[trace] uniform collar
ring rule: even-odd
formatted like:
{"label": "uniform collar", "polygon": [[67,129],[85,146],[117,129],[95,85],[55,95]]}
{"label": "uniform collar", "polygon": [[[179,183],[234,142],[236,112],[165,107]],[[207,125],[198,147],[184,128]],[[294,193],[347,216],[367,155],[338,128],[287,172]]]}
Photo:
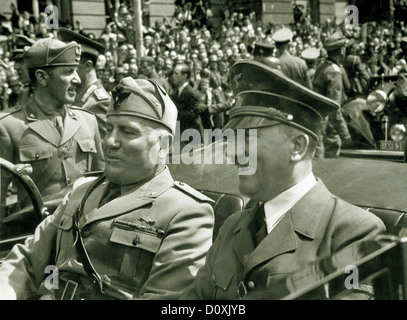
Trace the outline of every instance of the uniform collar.
{"label": "uniform collar", "polygon": [[276,197],[264,203],[265,215],[266,216],[267,232],[269,233],[274,227],[285,213],[289,211],[316,183],[316,180],[314,176],[311,172],[306,178],[292,187],[280,194]]}

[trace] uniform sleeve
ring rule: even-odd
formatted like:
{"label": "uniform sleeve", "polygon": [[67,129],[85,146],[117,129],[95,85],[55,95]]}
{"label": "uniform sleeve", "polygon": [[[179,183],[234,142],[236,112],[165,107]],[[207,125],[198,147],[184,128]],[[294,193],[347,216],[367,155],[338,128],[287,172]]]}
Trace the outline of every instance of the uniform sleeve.
{"label": "uniform sleeve", "polygon": [[105,99],[103,100],[97,101],[93,104],[89,105],[89,107],[85,106],[84,108],[94,113],[95,116],[97,120],[99,131],[100,138],[102,141],[105,135],[106,131],[107,110],[109,104],[109,100]]}
{"label": "uniform sleeve", "polygon": [[[332,69],[332,71],[326,72],[326,87],[327,89],[326,96],[331,99],[336,101],[340,106],[341,104],[342,97],[343,91],[343,82],[342,75],[340,69],[336,70]],[[350,139],[350,134],[348,129],[347,124],[344,118],[341,110],[337,111],[329,116],[329,122],[334,128],[342,140]]]}
{"label": "uniform sleeve", "polygon": [[191,284],[199,269],[204,265],[206,255],[212,243],[212,239],[214,219],[212,207],[207,202],[194,205],[189,205],[176,215],[170,223],[165,237],[162,242],[161,246],[154,259],[149,277],[140,291],[140,298],[145,299],[177,299],[182,292]]}
{"label": "uniform sleeve", "polygon": [[[0,121],[0,157],[4,159],[14,163],[13,150],[13,146],[11,142],[11,138],[9,134],[1,120]],[[7,194],[7,190],[10,182],[11,182],[11,175],[8,171],[1,169],[1,190],[0,197],[1,201],[0,206],[0,231],[1,233],[2,224],[1,222],[5,216],[5,210]]]}
{"label": "uniform sleeve", "polygon": [[209,300],[213,299],[213,280],[212,275],[214,274],[213,269],[215,259],[218,254],[219,250],[219,244],[221,240],[222,236],[222,227],[214,243],[209,250],[205,261],[205,265],[199,270],[193,283],[191,283],[189,287],[185,289],[179,298],[181,300]]}
{"label": "uniform sleeve", "polygon": [[29,237],[24,244],[18,244],[14,246],[3,262],[0,268],[0,300],[22,300],[27,299],[36,294],[46,274],[46,267],[55,263],[51,259],[51,254],[54,250],[56,234],[57,234],[59,220],[66,206],[69,197],[69,193],[64,199],[62,203],[56,210],[53,215],[48,217],[39,224],[35,231],[33,236]]}
{"label": "uniform sleeve", "polygon": [[95,144],[97,152],[96,153],[93,158],[92,163],[92,171],[100,171],[104,170],[105,161],[104,160],[104,155],[102,147],[102,141],[100,135],[97,121],[95,116],[93,116],[94,122],[94,130]]}

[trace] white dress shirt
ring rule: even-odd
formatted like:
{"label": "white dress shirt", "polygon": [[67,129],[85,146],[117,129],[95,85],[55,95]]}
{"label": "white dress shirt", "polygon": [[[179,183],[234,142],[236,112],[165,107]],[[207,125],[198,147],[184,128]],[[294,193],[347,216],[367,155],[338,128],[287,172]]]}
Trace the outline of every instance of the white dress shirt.
{"label": "white dress shirt", "polygon": [[311,172],[305,179],[300,182],[289,189],[285,191],[276,197],[264,203],[265,217],[266,217],[267,233],[270,233],[277,224],[280,221],[284,214],[290,210],[317,182],[315,177]]}

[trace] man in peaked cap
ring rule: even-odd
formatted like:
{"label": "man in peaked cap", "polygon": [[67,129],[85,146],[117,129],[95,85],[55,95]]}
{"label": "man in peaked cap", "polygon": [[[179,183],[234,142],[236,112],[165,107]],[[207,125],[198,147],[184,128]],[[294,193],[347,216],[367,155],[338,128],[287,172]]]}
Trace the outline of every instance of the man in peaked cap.
{"label": "man in peaked cap", "polygon": [[[44,268],[48,265],[56,265],[59,275],[59,287],[50,291],[51,298],[67,299],[175,299],[192,282],[197,271],[203,265],[205,256],[212,242],[213,217],[212,200],[184,183],[174,181],[165,163],[172,137],[175,131],[177,116],[177,108],[164,90],[154,80],[136,79],[125,77],[114,89],[107,113],[107,129],[103,144],[106,162],[104,174],[98,178],[87,178],[75,184],[74,188],[54,214],[42,222],[36,230],[34,238],[24,246],[15,246],[0,268],[0,299],[25,299],[36,293],[44,276]],[[58,244],[55,259],[51,259],[51,252],[55,251],[55,240]]]}
{"label": "man in peaked cap", "polygon": [[281,28],[275,32],[272,36],[272,40],[274,41],[276,49],[276,57],[279,59],[282,72],[288,77],[308,88],[312,88],[312,84],[307,71],[307,67],[305,63],[301,58],[295,57],[291,55],[288,49],[293,37],[292,31],[288,28]]}
{"label": "man in peaked cap", "polygon": [[75,41],[80,45],[82,50],[80,63],[78,67],[78,74],[81,80],[81,84],[77,88],[77,93],[74,105],[90,111],[94,113],[98,121],[99,130],[101,138],[103,139],[106,129],[106,114],[110,97],[109,93],[106,91],[100,79],[98,79],[96,71],[96,66],[99,55],[104,53],[105,47],[100,43],[85,36],[65,28],[60,28],[58,32],[59,39],[67,43],[68,42]]}
{"label": "man in peaked cap", "polygon": [[[250,198],[250,207],[232,215],[224,223],[206,258],[205,266],[200,269],[194,282],[181,297],[187,299],[245,299],[255,295],[258,299],[278,299],[289,293],[283,284],[286,277],[297,271],[308,262],[333,253],[355,242],[375,235],[385,230],[383,222],[374,215],[348,203],[331,194],[320,179],[314,176],[312,164],[322,119],[339,108],[337,103],[302,86],[273,69],[253,60],[242,60],[231,67],[230,76],[236,102],[230,113],[230,120],[224,130],[246,130],[245,143],[237,145],[233,154],[227,154],[239,168],[239,191]],[[254,173],[251,167],[239,163],[239,157],[256,157],[257,167]],[[251,144],[256,142],[257,154],[250,154]]]}
{"label": "man in peaked cap", "polygon": [[316,67],[316,62],[317,60],[320,56],[320,50],[314,47],[310,47],[305,49],[301,52],[301,57],[306,63],[308,70],[308,74],[312,82],[315,73]]}
{"label": "man in peaked cap", "polygon": [[[346,52],[346,47],[353,41],[346,38],[340,33],[336,32],[325,39],[324,48],[327,53],[327,57],[318,67],[315,72],[313,82],[313,90],[320,94],[325,96],[335,101],[341,106],[346,99],[345,91],[346,87],[350,87],[346,72],[342,65]],[[316,157],[321,158],[325,157],[329,158],[339,156],[341,147],[351,143],[351,137],[345,117],[341,109],[340,109],[324,120],[324,128],[321,133],[321,137]]]}
{"label": "man in peaked cap", "polygon": [[[24,104],[0,112],[0,157],[14,163],[26,163],[31,165],[33,170],[31,177],[37,186],[42,196],[58,193],[77,179],[86,172],[102,170],[104,166],[101,141],[95,116],[89,112],[71,106],[75,99],[76,87],[81,83],[77,73],[80,57],[80,48],[76,42],[66,44],[56,39],[47,38],[36,41],[24,55],[24,63],[28,71],[33,89],[33,96]],[[1,189],[4,194],[11,177],[3,174],[1,182]],[[18,197],[22,206],[26,205],[27,199],[25,190],[18,190]],[[0,228],[5,214],[3,211],[0,215]],[[2,193],[1,200],[5,199]]]}
{"label": "man in peaked cap", "polygon": [[14,68],[22,84],[19,96],[15,105],[24,104],[32,94],[33,89],[30,83],[30,81],[27,68],[25,67],[23,57],[24,53],[36,42],[24,35],[16,34],[14,40],[11,58],[14,62]]}

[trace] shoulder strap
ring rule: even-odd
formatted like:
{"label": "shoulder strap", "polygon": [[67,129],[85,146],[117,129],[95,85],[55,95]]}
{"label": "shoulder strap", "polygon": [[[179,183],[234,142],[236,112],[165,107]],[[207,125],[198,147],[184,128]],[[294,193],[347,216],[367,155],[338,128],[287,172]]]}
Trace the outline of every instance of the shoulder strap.
{"label": "shoulder strap", "polygon": [[86,250],[85,246],[83,242],[82,233],[80,228],[79,221],[82,211],[84,205],[88,197],[93,190],[97,187],[105,180],[105,176],[103,175],[98,178],[90,185],[80,203],[74,203],[77,205],[77,209],[73,216],[74,235],[76,235],[75,247],[76,247],[79,257],[85,271],[90,277],[94,279],[95,289],[103,293],[103,286],[101,277],[94,267]]}

